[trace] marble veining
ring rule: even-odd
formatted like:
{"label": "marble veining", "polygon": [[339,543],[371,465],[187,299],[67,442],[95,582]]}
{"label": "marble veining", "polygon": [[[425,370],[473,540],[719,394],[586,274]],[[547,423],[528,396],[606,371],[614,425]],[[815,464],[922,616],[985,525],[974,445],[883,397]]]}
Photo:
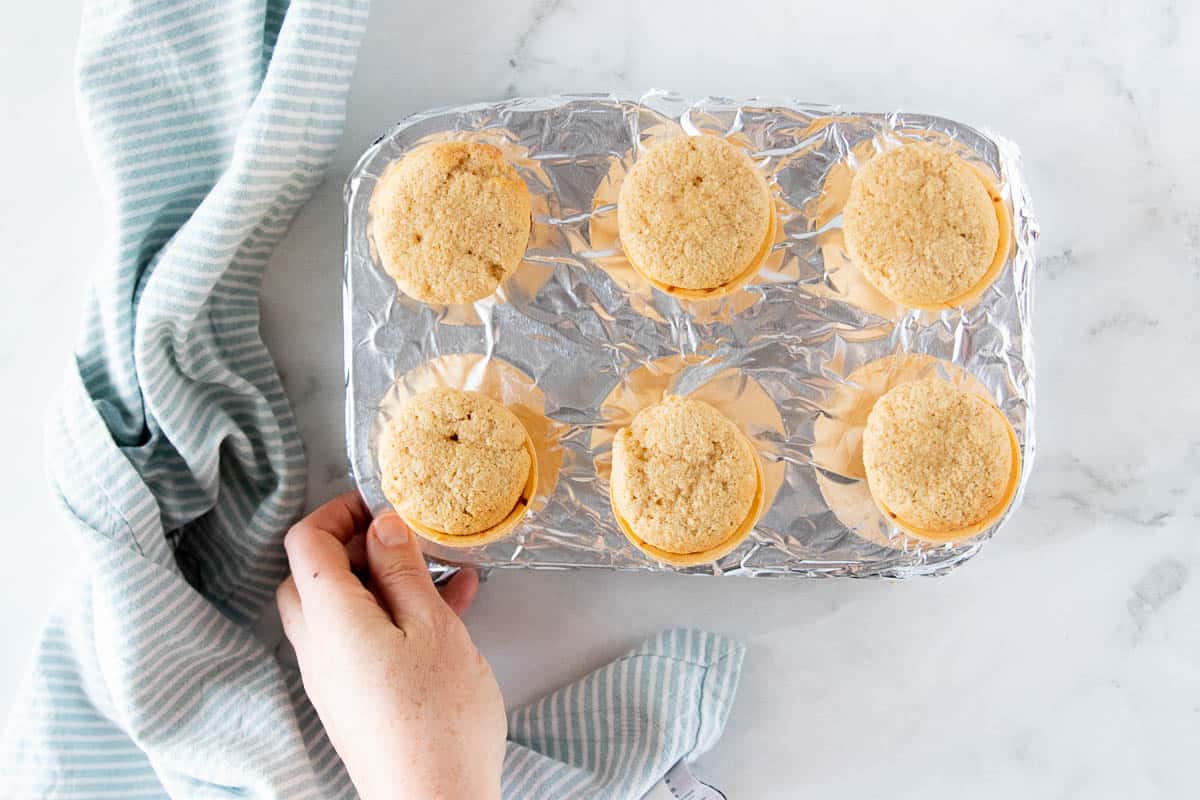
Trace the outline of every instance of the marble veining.
{"label": "marble veining", "polygon": [[1190,577],[1190,567],[1179,559],[1167,556],[1154,563],[1135,580],[1128,603],[1129,616],[1133,626],[1135,640],[1141,637],[1150,618],[1166,603],[1180,593],[1188,582]]}
{"label": "marble veining", "polygon": [[528,23],[519,36],[507,61],[512,71],[512,80],[506,87],[504,96],[516,96],[520,94],[520,78],[523,73],[538,66],[539,62],[531,58],[529,54],[530,43],[551,16],[563,6],[564,0],[537,0],[530,13]]}

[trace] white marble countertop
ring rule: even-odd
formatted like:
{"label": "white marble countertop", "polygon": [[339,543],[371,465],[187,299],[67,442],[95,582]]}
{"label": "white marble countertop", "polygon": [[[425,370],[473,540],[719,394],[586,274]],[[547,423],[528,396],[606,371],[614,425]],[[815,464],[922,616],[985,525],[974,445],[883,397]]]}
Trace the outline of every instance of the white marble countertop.
{"label": "white marble countertop", "polygon": [[[750,645],[739,698],[724,738],[695,768],[734,797],[1063,798],[1180,797],[1194,793],[1192,765],[1200,738],[1200,537],[1200,375],[1195,366],[1200,334],[1200,81],[1200,5],[1171,2],[1051,3],[1040,1],[820,4],[765,0],[741,17],[730,3],[670,2],[527,0],[503,4],[470,0],[393,4],[377,1],[354,86],[348,130],[330,177],[298,217],[270,265],[264,296],[265,335],[282,368],[308,450],[313,504],[348,486],[342,424],[341,312],[342,180],[361,151],[393,121],[427,107],[521,94],[665,87],[692,94],[781,95],[864,108],[926,111],[987,127],[1020,143],[1043,233],[1036,302],[1039,453],[1023,507],[980,556],[949,577],[898,584],[842,580],[789,582],[583,573],[509,573],[490,579],[467,622],[515,705],[606,662],[645,635],[670,625],[695,625],[732,634]],[[0,35],[1,142],[8,190],[0,195],[0,250],[8,280],[1,323],[5,458],[0,459],[0,501],[6,513],[0,616],[0,709],[7,711],[33,637],[74,554],[51,514],[40,454],[40,421],[55,393],[105,219],[75,126],[71,66],[77,15],[45,3],[25,4]]]}

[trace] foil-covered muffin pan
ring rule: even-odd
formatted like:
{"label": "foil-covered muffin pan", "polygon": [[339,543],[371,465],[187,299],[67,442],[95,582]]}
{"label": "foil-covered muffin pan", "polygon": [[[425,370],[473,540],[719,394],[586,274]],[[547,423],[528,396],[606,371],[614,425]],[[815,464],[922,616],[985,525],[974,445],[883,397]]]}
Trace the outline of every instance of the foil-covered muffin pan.
{"label": "foil-covered muffin pan", "polygon": [[[386,509],[373,445],[383,423],[410,394],[439,384],[486,391],[509,405],[528,428],[539,454],[537,492],[519,526],[503,540],[467,549],[422,542],[435,574],[465,563],[482,568],[596,568],[759,576],[902,577],[943,574],[973,556],[1018,506],[1034,453],[1031,311],[1037,229],[1015,145],[995,135],[945,118],[902,112],[862,113],[785,99],[692,99],[654,90],[644,96],[586,95],[517,99],[424,112],[402,121],[366,151],[346,182],[347,236],[344,287],[347,441],[355,481],[374,511]],[[874,290],[844,254],[840,215],[854,171],[866,156],[911,137],[936,142],[964,156],[995,184],[1011,223],[1008,257],[998,277],[976,302],[939,312],[900,309]],[[890,525],[871,500],[857,455],[865,392],[891,374],[936,371],[990,395],[1014,428],[1022,455],[1017,497],[999,522],[965,541],[941,545],[918,541]],[[368,201],[387,165],[420,143],[450,139],[478,140],[500,146],[531,190],[533,219],[526,259],[495,294],[469,306],[431,307],[404,296],[380,266],[370,242]],[[709,301],[678,298],[652,288],[625,261],[617,235],[615,202],[622,175],[655,138],[683,134],[722,134],[746,148],[769,182],[778,216],[775,245],[757,276],[737,290]],[[743,544],[715,563],[680,569],[659,564],[628,543],[611,514],[608,477],[612,436],[642,407],[665,393],[696,394],[738,422],[760,453],[767,509]]]}

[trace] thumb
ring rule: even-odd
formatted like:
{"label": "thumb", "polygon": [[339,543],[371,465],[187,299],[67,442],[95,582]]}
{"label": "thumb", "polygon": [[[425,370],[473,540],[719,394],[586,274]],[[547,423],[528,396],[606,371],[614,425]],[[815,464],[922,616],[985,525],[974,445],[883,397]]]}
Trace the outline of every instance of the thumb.
{"label": "thumb", "polygon": [[416,537],[397,514],[389,512],[374,519],[367,540],[367,561],[375,591],[398,626],[404,618],[429,618],[443,602],[434,585]]}

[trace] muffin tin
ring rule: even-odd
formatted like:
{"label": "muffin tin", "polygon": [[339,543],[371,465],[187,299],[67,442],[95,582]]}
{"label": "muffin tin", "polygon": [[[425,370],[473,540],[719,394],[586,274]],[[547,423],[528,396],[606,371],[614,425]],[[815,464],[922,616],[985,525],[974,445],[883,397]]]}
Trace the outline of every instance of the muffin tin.
{"label": "muffin tin", "polygon": [[[904,577],[947,572],[973,555],[1016,509],[1033,457],[1032,280],[1038,231],[1013,143],[945,118],[903,113],[859,113],[783,100],[690,99],[659,90],[640,97],[608,95],[529,98],[431,111],[405,119],[366,151],[346,185],[348,230],[344,282],[347,441],[354,478],[373,510],[385,509],[372,440],[397,399],[428,382],[431,362],[444,384],[489,391],[506,402],[527,403],[542,471],[529,511],[509,537],[464,550],[424,542],[434,572],[465,563],[485,568],[600,568],[758,576]],[[933,355],[987,391],[1012,425],[1021,449],[1020,489],[1004,517],[969,540],[946,544],[921,543],[891,526],[874,507],[861,477],[834,469],[814,444],[856,389],[845,376],[868,363],[895,354]],[[1008,257],[992,285],[965,307],[938,311],[903,310],[878,294],[845,259],[838,214],[859,158],[906,136],[937,141],[992,176],[1011,223]],[[472,139],[500,145],[531,190],[534,219],[524,262],[495,295],[468,306],[430,307],[402,295],[374,258],[368,233],[370,195],[387,165],[418,144],[439,139]],[[762,462],[767,508],[755,529],[738,548],[714,563],[677,569],[651,560],[626,540],[609,506],[608,461],[612,433],[664,387],[675,393],[721,398],[754,444]],[[703,132],[725,135],[746,146],[769,181],[778,217],[774,249],[763,268],[744,287],[716,299],[696,300],[658,292],[627,265],[616,239],[615,192],[640,148],[662,136]]]}

